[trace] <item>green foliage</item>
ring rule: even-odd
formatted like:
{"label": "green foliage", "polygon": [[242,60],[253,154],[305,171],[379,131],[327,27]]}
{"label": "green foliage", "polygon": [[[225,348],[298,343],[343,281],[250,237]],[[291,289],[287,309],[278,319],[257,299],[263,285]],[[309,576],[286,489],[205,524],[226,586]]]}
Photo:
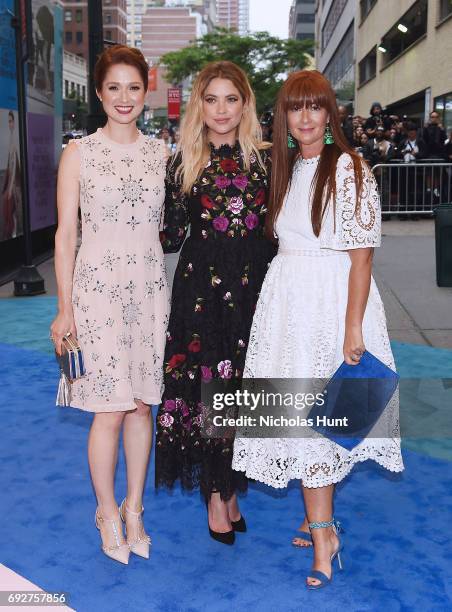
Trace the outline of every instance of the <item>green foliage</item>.
{"label": "green foliage", "polygon": [[228,60],[238,64],[247,74],[256,96],[259,113],[266,108],[273,106],[278,91],[288,72],[306,67],[309,60],[308,54],[313,54],[314,41],[307,40],[301,41],[291,39],[283,40],[273,36],[266,32],[260,32],[244,36],[238,36],[234,31],[218,28],[213,32],[205,35],[188,46],[178,51],[167,53],[161,57],[161,64],[165,66],[166,72],[166,79],[177,85],[189,77],[193,77],[209,62],[220,60]]}

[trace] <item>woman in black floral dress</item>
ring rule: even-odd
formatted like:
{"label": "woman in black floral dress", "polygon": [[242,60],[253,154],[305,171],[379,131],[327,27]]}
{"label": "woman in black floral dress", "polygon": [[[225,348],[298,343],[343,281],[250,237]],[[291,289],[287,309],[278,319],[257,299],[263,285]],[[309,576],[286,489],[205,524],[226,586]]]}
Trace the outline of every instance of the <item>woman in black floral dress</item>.
{"label": "woman in black floral dress", "polygon": [[[215,379],[241,379],[252,319],[260,288],[276,248],[263,237],[270,159],[261,140],[253,93],[242,70],[230,62],[216,62],[204,68],[195,81],[182,128],[179,152],[169,163],[167,173],[164,229],[161,240],[165,252],[177,252],[184,242],[175,274],[165,356],[165,391],[157,419],[156,484],[170,486],[179,478],[183,488],[190,490],[199,486],[208,504],[209,531],[213,538],[232,545],[235,531],[246,531],[246,526],[238,508],[235,492],[246,490],[246,480],[231,468],[233,440],[208,438],[201,434],[202,411],[201,386]],[[189,226],[191,235],[185,240]]]}

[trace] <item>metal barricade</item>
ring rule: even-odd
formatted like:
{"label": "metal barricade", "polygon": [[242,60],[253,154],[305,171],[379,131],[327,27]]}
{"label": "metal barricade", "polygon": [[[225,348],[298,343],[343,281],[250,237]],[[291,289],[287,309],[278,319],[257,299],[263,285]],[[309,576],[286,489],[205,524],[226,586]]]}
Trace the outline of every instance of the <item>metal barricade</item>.
{"label": "metal barricade", "polygon": [[441,160],[437,162],[431,159],[407,163],[387,163],[374,165],[372,169],[379,188],[382,213],[403,215],[407,214],[416,215],[431,215],[434,208],[440,204],[452,203],[452,163],[446,163]]}

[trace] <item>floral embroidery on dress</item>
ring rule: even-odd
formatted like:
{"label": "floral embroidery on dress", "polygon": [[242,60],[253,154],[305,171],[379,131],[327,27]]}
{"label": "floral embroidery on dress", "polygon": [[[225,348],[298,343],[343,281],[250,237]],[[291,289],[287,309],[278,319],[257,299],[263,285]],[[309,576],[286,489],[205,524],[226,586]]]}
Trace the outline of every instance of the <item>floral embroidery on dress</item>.
{"label": "floral embroidery on dress", "polygon": [[244,490],[246,483],[242,477],[231,472],[232,439],[225,440],[206,437],[202,430],[205,407],[201,400],[202,386],[216,379],[225,382],[241,378],[250,326],[261,285],[276,248],[263,236],[270,166],[270,158],[264,150],[261,154],[266,170],[258,163],[256,155],[252,156],[250,169],[246,170],[239,143],[234,146],[211,147],[209,160],[188,196],[182,193],[176,174],[178,159],[170,160],[167,168],[165,212],[161,241],[166,253],[182,250],[173,283],[172,306],[167,335],[164,376],[165,390],[157,421],[156,483],[170,486],[180,477],[184,488],[190,489],[199,484],[205,495],[215,486],[226,500],[234,490]]}

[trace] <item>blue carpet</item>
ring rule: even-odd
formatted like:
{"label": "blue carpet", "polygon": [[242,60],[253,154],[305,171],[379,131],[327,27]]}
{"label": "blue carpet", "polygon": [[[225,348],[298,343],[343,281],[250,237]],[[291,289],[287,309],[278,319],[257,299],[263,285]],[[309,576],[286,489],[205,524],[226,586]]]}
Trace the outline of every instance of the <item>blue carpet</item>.
{"label": "blue carpet", "polygon": [[[83,612],[93,610],[210,611],[255,609],[260,611],[331,610],[446,610],[452,607],[452,580],[450,524],[452,513],[452,482],[451,463],[434,457],[427,446],[423,453],[404,450],[406,469],[403,475],[392,475],[370,463],[358,466],[350,477],[339,486],[335,510],[345,527],[344,573],[336,573],[332,588],[316,592],[307,592],[303,583],[311,563],[311,553],[290,547],[290,538],[302,515],[299,489],[295,485],[280,493],[255,484],[240,503],[250,528],[248,534],[238,534],[235,547],[223,547],[208,537],[205,512],[197,494],[154,492],[151,464],[145,498],[145,522],[153,538],[153,554],[148,562],[132,555],[128,568],[110,561],[99,550],[98,534],[93,522],[95,503],[88,476],[86,441],[91,418],[87,413],[53,407],[57,373],[47,335],[56,302],[51,298],[0,300],[0,355],[2,422],[2,442],[0,450],[0,486],[3,493],[0,533],[0,561],[47,590],[67,591],[71,607]],[[395,343],[394,348],[400,373],[407,376],[450,376],[450,352]],[[124,465],[121,458],[117,476],[117,499],[125,492]]]}

